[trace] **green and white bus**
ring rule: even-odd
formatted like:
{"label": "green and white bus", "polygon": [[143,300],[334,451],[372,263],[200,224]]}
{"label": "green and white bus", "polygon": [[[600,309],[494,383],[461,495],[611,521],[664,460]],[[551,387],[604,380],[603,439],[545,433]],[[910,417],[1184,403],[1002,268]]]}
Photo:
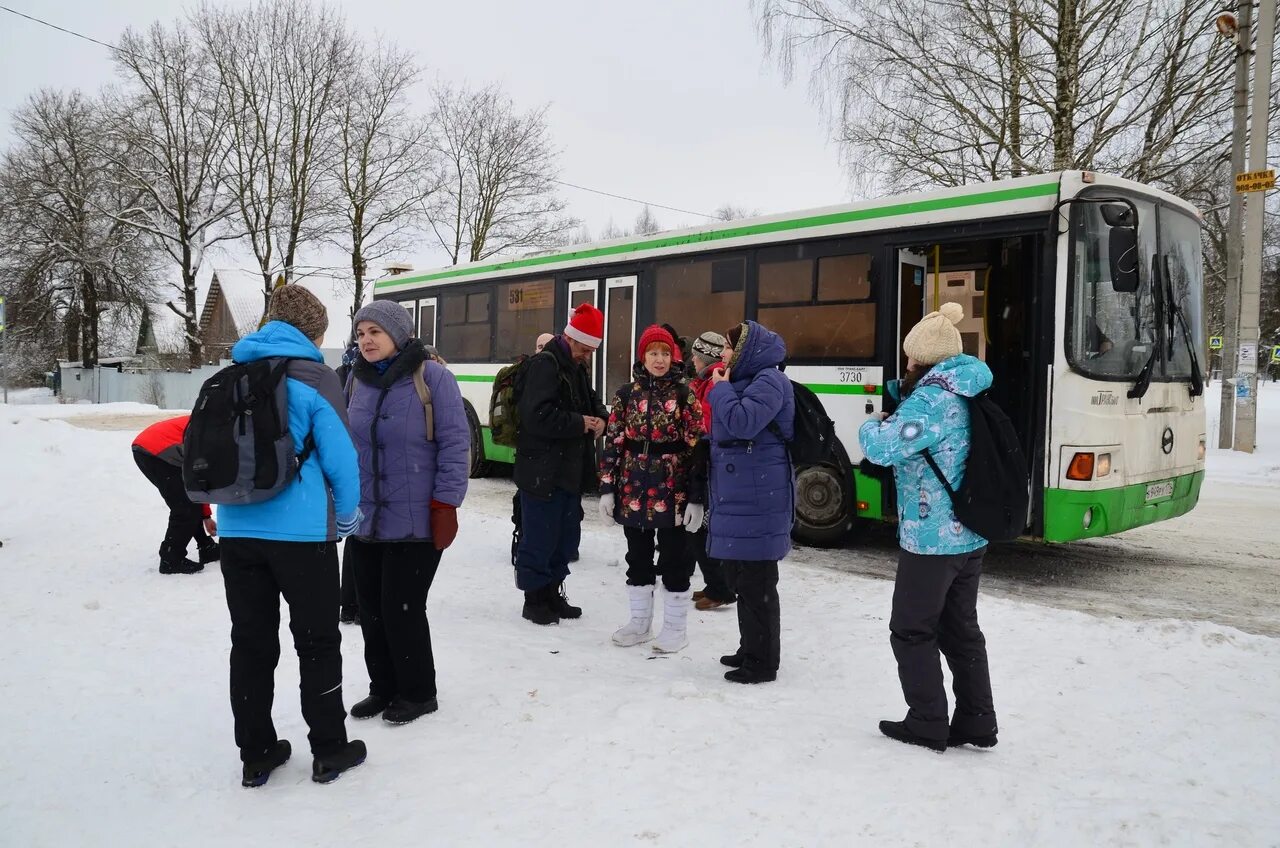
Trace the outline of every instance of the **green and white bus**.
{"label": "green and white bus", "polygon": [[376,284],[375,297],[398,300],[412,313],[423,340],[436,346],[462,384],[473,433],[473,474],[484,474],[492,462],[513,462],[513,451],[493,445],[486,426],[492,378],[503,365],[532,350],[539,333],[560,331],[577,304],[591,302],[605,311],[605,340],[592,368],[595,385],[605,401],[630,374],[638,332],[651,323],[669,323],[688,338],[751,318],[783,335],[788,348],[787,375],[815,391],[833,420],[842,447],[832,464],[797,468],[796,538],[805,543],[834,544],[859,520],[894,516],[893,488],[859,472],[858,426],[881,409],[885,382],[903,372],[902,337],[925,313],[950,300],[963,304],[967,319],[959,326],[966,351],[986,361],[996,376],[991,394],[1014,421],[1032,469],[1033,508],[1026,535],[1054,543],[1104,535],[1181,515],[1196,504],[1205,470],[1201,220],[1189,203],[1150,186],[1083,170],[1055,173],[575,246],[509,260],[481,262],[387,278]]}

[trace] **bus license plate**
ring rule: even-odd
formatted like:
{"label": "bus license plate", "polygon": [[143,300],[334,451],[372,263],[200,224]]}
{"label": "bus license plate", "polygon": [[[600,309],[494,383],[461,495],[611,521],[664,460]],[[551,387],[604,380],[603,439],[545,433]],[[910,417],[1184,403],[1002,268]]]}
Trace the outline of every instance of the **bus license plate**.
{"label": "bus license plate", "polygon": [[1171,481],[1157,483],[1151,484],[1146,487],[1145,501],[1149,502],[1173,496],[1174,487],[1174,483]]}

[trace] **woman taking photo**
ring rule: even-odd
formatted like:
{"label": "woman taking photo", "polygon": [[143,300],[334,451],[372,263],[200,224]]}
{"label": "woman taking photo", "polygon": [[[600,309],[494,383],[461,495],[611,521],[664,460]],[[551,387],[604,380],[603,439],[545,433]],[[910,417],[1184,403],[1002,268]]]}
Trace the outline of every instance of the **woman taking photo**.
{"label": "woman taking photo", "polygon": [[463,403],[454,375],[430,357],[420,340],[412,337],[413,325],[405,308],[391,301],[375,301],[356,312],[354,323],[360,354],[346,383],[350,424],[359,459],[363,518],[347,552],[353,563],[370,688],[368,697],[352,706],[351,717],[365,719],[380,715],[390,724],[408,723],[437,709],[436,679],[426,601],[443,553],[457,534],[457,511],[467,490],[470,437]]}

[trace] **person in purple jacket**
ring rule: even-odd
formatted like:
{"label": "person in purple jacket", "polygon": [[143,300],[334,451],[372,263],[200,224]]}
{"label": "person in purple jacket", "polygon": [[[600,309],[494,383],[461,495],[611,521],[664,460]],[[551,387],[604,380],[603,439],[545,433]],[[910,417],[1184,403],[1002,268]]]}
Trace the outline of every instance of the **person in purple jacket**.
{"label": "person in purple jacket", "polygon": [[346,383],[351,430],[359,457],[362,521],[346,551],[353,563],[371,694],[350,709],[353,718],[366,719],[380,714],[388,724],[405,724],[438,709],[434,660],[426,608],[427,596],[443,554],[457,534],[456,509],[462,504],[468,485],[470,435],[464,406],[455,376],[433,359],[416,337],[407,311],[396,302],[382,300],[363,306],[353,318],[360,354]]}
{"label": "person in purple jacket", "polygon": [[722,561],[726,574],[737,593],[740,646],[736,653],[721,657],[720,662],[732,669],[724,675],[726,680],[746,684],[775,681],[780,657],[780,616],[777,592],[779,562],[789,551],[794,509],[794,481],[786,442],[793,438],[795,410],[791,383],[778,367],[786,357],[785,343],[779,335],[754,322],[747,321],[726,332],[725,371],[712,373],[708,401],[713,410],[710,439],[708,555]]}

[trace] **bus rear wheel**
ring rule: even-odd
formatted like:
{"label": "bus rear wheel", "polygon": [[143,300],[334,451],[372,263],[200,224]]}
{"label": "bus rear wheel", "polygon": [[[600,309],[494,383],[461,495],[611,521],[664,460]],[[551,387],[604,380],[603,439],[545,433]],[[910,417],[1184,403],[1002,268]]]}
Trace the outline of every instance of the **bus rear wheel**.
{"label": "bus rear wheel", "polygon": [[478,478],[487,476],[492,471],[492,464],[485,459],[483,432],[476,413],[469,401],[464,400],[464,404],[470,436],[470,461],[469,478]]}
{"label": "bus rear wheel", "polygon": [[852,487],[846,476],[835,466],[826,463],[801,467],[797,470],[795,495],[796,505],[795,523],[792,534],[797,542],[815,546],[834,546],[843,541],[852,526],[853,504]]}

